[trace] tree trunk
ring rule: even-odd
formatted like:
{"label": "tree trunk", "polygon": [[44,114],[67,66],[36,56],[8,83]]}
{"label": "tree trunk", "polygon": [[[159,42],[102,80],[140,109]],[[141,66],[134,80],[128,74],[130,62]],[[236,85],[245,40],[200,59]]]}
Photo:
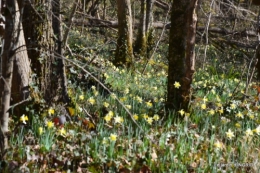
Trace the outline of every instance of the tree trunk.
{"label": "tree trunk", "polygon": [[141,3],[141,8],[140,19],[140,23],[138,31],[138,34],[135,43],[134,48],[134,52],[138,54],[142,57],[146,57],[146,52],[147,44],[146,46],[147,41],[146,32],[146,8],[147,4],[146,0],[142,0]]}
{"label": "tree trunk", "polygon": [[[62,94],[61,96],[64,103],[69,103],[70,100],[67,91],[67,81],[65,65],[65,61],[63,58],[64,49],[66,45],[64,44],[63,40],[62,25],[61,20],[62,22],[61,11],[61,5],[60,0],[53,0],[52,3],[52,11],[53,13],[52,24],[55,37],[55,46],[54,51],[55,49],[55,55],[57,63],[57,79],[60,81],[57,83],[61,84]],[[76,4],[73,5],[76,6]]]}
{"label": "tree trunk", "polygon": [[[53,33],[52,22],[52,6],[51,1],[43,0],[41,1],[29,2],[25,5],[24,20],[24,26],[26,42],[29,48],[28,54],[32,64],[32,69],[37,75],[38,82],[40,92],[38,93],[41,98],[41,94],[48,105],[54,102],[52,101],[58,101],[59,99],[58,95],[61,84],[57,74],[59,74],[58,69],[58,65],[57,59],[54,54],[55,52],[54,46],[55,46],[54,42],[54,38],[56,38]],[[58,45],[57,48],[58,51]]]}
{"label": "tree trunk", "polygon": [[[167,99],[167,103],[166,104],[167,110],[177,110],[183,109],[187,110],[190,96],[190,85],[192,81],[192,77],[194,72],[195,57],[194,48],[196,27],[196,23],[197,19],[196,12],[197,0],[181,0],[179,1],[174,1],[172,5],[171,22],[170,34],[169,43],[169,52],[168,59],[169,63],[168,74]],[[174,86],[175,82],[179,82],[181,85],[180,89]]]}
{"label": "tree trunk", "polygon": [[15,16],[16,12],[15,5],[15,0],[10,0],[6,2],[5,18],[6,20],[5,27],[6,31],[4,35],[4,42],[2,58],[2,72],[1,87],[2,91],[1,92],[0,97],[2,101],[1,108],[2,106],[1,113],[1,130],[4,135],[0,137],[4,137],[2,145],[5,145],[0,149],[7,148],[7,138],[5,135],[9,130],[8,131],[9,112],[11,96],[12,79],[13,73],[13,64],[15,56],[15,44],[18,42],[17,37],[15,37],[17,31],[15,31]]}
{"label": "tree trunk", "polygon": [[[15,31],[17,32],[16,36],[17,36],[18,41],[16,45],[16,50],[14,62],[14,71],[12,83],[12,101],[13,103],[17,103],[28,98],[29,96],[29,85],[31,81],[30,77],[31,73],[30,63],[28,58],[27,49],[25,41],[23,27],[22,22],[22,18],[20,12],[24,10],[19,10],[18,3],[16,0],[16,5],[15,26]],[[16,110],[16,114],[20,117],[18,108],[18,113]],[[23,8],[24,7],[20,8],[23,9]]]}
{"label": "tree trunk", "polygon": [[131,7],[130,0],[117,0],[117,4],[118,26],[118,36],[116,54],[115,58],[114,63],[117,66],[121,66],[126,65],[128,68],[132,66],[133,61],[133,57],[132,38],[133,40],[132,22]]}
{"label": "tree trunk", "polygon": [[149,58],[149,53],[151,50],[151,49],[153,42],[153,33],[152,24],[153,18],[152,13],[152,9],[154,2],[154,0],[145,0],[141,1],[141,8],[140,21],[140,25],[138,31],[137,40],[136,38],[135,44],[134,51],[141,56],[147,58]]}

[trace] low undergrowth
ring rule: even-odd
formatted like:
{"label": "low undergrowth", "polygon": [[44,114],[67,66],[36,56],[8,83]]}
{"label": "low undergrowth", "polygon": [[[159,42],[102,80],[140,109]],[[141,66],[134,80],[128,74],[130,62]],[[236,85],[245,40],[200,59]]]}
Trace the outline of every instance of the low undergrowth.
{"label": "low undergrowth", "polygon": [[[164,106],[166,89],[167,69],[156,66],[162,64],[157,59],[150,62],[144,75],[137,69],[130,72],[123,68],[116,68],[108,61],[99,58],[94,61],[99,64],[99,70],[88,66],[87,69],[100,79],[109,91],[104,88],[79,69],[75,68],[71,69],[71,80],[69,86],[69,94],[72,100],[72,104],[68,106],[57,104],[50,107],[42,101],[40,110],[36,112],[33,104],[26,107],[27,114],[16,118],[12,116],[10,129],[14,129],[9,141],[9,149],[5,155],[6,161],[1,163],[2,172],[15,172],[19,170],[34,172],[89,172],[93,173],[108,172],[118,172],[122,173],[137,172],[220,172],[224,170],[228,172],[256,172],[260,166],[259,157],[260,127],[258,85],[250,83],[246,92],[247,85],[243,78],[237,78],[231,75],[212,73],[212,66],[197,70],[192,87],[192,99],[190,103],[190,113],[180,109],[168,115],[165,114]],[[177,114],[183,115],[183,120],[175,120]],[[75,75],[80,75],[85,78],[78,78],[75,84]]]}

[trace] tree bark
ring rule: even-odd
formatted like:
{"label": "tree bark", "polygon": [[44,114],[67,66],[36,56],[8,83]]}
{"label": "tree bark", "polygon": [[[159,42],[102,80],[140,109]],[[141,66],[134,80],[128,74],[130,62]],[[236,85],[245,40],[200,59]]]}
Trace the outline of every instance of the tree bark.
{"label": "tree bark", "polygon": [[[25,41],[23,27],[22,23],[22,19],[18,5],[18,3],[16,0],[15,7],[16,11],[15,20],[15,28],[17,39],[16,50],[14,62],[14,71],[12,83],[12,101],[13,103],[17,103],[28,98],[29,96],[29,85],[31,81],[30,74],[31,76],[31,71],[30,64],[27,52],[27,49]],[[19,8],[23,10],[23,7]],[[19,114],[19,111],[15,113]]]}
{"label": "tree bark", "polygon": [[145,1],[141,1],[141,8],[140,21],[137,38],[135,42],[135,44],[134,51],[141,56],[147,58],[149,58],[149,53],[150,53],[153,42],[153,35],[152,21],[153,23],[152,9],[154,2],[154,0],[143,0]]}
{"label": "tree bark", "polygon": [[[195,62],[194,57],[194,49],[196,26],[196,10],[197,0],[181,0],[179,1],[174,1],[172,5],[171,22],[170,34],[169,43],[169,53],[168,58],[169,64],[168,73],[167,96],[167,101],[166,106],[167,110],[177,110],[183,109],[187,110],[188,106],[189,97],[190,89],[190,85],[192,81],[192,77],[194,72],[194,66]],[[179,82],[181,85],[180,89],[174,86],[175,82]]]}
{"label": "tree bark", "polygon": [[[5,135],[9,130],[8,128],[9,116],[9,112],[11,96],[12,79],[13,75],[13,64],[15,56],[15,45],[17,41],[17,37],[15,37],[15,35],[17,31],[15,31],[15,16],[16,12],[15,5],[15,0],[11,0],[6,2],[5,18],[6,20],[5,30],[9,32],[5,32],[4,37],[4,42],[2,58],[2,73],[1,86],[0,88],[2,89],[0,97],[2,101],[1,108],[2,106],[1,113],[1,130],[4,135],[3,143],[4,146],[0,146],[6,148],[7,148],[8,145],[7,138]],[[1,137],[3,137],[2,134]]]}
{"label": "tree bark", "polygon": [[24,20],[24,26],[26,42],[29,48],[28,54],[31,61],[33,71],[37,74],[37,83],[39,87],[39,91],[35,93],[38,96],[35,98],[43,98],[50,106],[54,101],[58,101],[60,98],[59,92],[61,84],[57,74],[59,74],[58,69],[58,65],[57,59],[55,56],[55,45],[54,41],[56,37],[53,32],[52,23],[52,5],[51,1],[45,0],[40,1],[29,2],[25,5]]}
{"label": "tree bark", "polygon": [[57,79],[60,81],[58,82],[61,86],[62,92],[61,98],[62,96],[62,101],[65,103],[69,103],[70,101],[67,91],[67,79],[65,66],[65,62],[63,58],[64,50],[65,46],[66,46],[63,41],[62,25],[61,8],[61,4],[60,0],[53,0],[52,3],[52,11],[53,13],[52,24],[55,37],[55,48],[54,48],[56,60],[57,62]]}
{"label": "tree bark", "polygon": [[130,0],[117,0],[117,5],[118,25],[118,36],[116,53],[114,63],[117,66],[121,66],[126,65],[128,68],[132,66],[133,60],[133,52],[132,43],[133,35],[132,26],[132,22],[131,7]]}

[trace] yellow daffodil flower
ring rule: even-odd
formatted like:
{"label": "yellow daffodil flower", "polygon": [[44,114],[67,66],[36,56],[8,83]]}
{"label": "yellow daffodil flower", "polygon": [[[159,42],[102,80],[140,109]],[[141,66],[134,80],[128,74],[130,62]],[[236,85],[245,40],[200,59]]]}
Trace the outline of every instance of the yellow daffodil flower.
{"label": "yellow daffodil flower", "polygon": [[182,116],[185,114],[185,111],[182,109],[177,112]]}
{"label": "yellow daffodil flower", "polygon": [[154,120],[157,121],[159,120],[159,115],[155,114],[153,117]]}
{"label": "yellow daffodil flower", "polygon": [[92,105],[96,104],[95,103],[95,99],[92,97],[91,96],[88,100],[88,102]]}
{"label": "yellow daffodil flower", "polygon": [[206,109],[206,104],[204,103],[202,104],[201,105],[201,109],[204,110]]}
{"label": "yellow daffodil flower", "polygon": [[84,95],[80,95],[79,98],[80,100],[84,100]]}
{"label": "yellow daffodil flower", "polygon": [[181,86],[179,82],[175,81],[174,86],[175,88],[179,89]]}
{"label": "yellow daffodil flower", "polygon": [[43,133],[43,127],[39,127],[38,129],[39,135],[42,135]]}
{"label": "yellow daffodil flower", "polygon": [[66,130],[62,127],[63,128],[59,129],[58,133],[59,131],[59,135],[64,136],[66,135]]}
{"label": "yellow daffodil flower", "polygon": [[124,121],[122,117],[116,116],[115,118],[114,116],[115,123],[122,123]]}
{"label": "yellow daffodil flower", "polygon": [[25,124],[26,124],[26,121],[28,121],[28,116],[23,114],[20,118],[20,121]]}
{"label": "yellow daffodil flower", "polygon": [[50,130],[50,128],[54,127],[54,123],[52,121],[48,121],[47,124],[47,126]]}
{"label": "yellow daffodil flower", "polygon": [[55,112],[56,111],[52,108],[49,108],[48,113],[49,115],[53,115]]}
{"label": "yellow daffodil flower", "polygon": [[249,128],[245,131],[246,137],[253,136],[253,131]]}
{"label": "yellow daffodil flower", "polygon": [[117,139],[117,135],[115,134],[111,134],[109,138],[110,138],[111,141],[116,141]]}
{"label": "yellow daffodil flower", "polygon": [[134,114],[133,116],[134,120],[138,120],[138,118],[139,118],[137,114]]}
{"label": "yellow daffodil flower", "polygon": [[228,132],[226,132],[226,134],[227,138],[231,139],[236,136],[234,134],[229,128]]}

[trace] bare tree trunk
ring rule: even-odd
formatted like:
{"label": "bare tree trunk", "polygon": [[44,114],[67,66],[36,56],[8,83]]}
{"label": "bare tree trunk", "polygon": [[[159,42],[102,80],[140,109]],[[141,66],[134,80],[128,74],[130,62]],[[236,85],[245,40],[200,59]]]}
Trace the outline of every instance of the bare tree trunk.
{"label": "bare tree trunk", "polygon": [[[61,8],[61,4],[60,0],[53,0],[52,3],[52,7],[53,15],[52,22],[54,34],[56,36],[55,43],[56,41],[55,48],[55,55],[57,58],[56,62],[57,61],[58,62],[57,67],[57,73],[58,71],[57,77],[60,82],[57,82],[61,85],[62,93],[62,99],[64,103],[69,103],[70,100],[67,91],[67,79],[66,75],[65,62],[63,58],[64,49],[66,45],[63,44],[63,40],[62,25]],[[76,6],[76,4],[73,5]]]}
{"label": "bare tree trunk", "polygon": [[58,74],[57,69],[57,63],[56,59],[54,55],[55,51],[54,50],[54,39],[55,37],[53,33],[52,22],[52,6],[51,1],[43,0],[40,2],[29,2],[25,5],[24,16],[24,26],[26,42],[30,50],[28,51],[29,57],[31,61],[33,71],[37,74],[37,83],[40,85],[39,90],[41,94],[39,97],[43,96],[43,98],[49,105],[54,101],[58,101],[59,97],[57,97],[59,92],[60,81],[57,75],[52,74]]}
{"label": "bare tree trunk", "polygon": [[188,111],[188,107],[191,95],[191,86],[195,69],[195,42],[196,34],[197,16],[196,12],[198,0],[191,0],[188,8],[187,17],[187,31],[186,44],[186,48],[185,52],[186,52],[185,60],[186,70],[185,75],[182,79],[183,90],[182,94],[183,100],[183,108]]}
{"label": "bare tree trunk", "polygon": [[[5,29],[9,32],[5,32],[4,37],[5,44],[4,45],[2,57],[2,73],[3,77],[1,81],[1,86],[2,84],[3,91],[1,91],[1,95],[2,103],[1,108],[2,106],[1,113],[1,130],[4,135],[5,135],[8,131],[9,113],[10,104],[11,96],[12,78],[13,74],[13,64],[15,56],[15,44],[17,41],[17,37],[15,37],[17,31],[15,31],[15,17],[16,11],[15,6],[15,2],[14,0],[10,0],[6,2],[6,7],[5,14],[6,22]],[[3,145],[5,146],[0,146],[6,148],[7,148],[8,144],[6,135],[3,137],[5,138],[0,140],[4,140]]]}
{"label": "bare tree trunk", "polygon": [[[179,1],[174,1],[172,6],[171,23],[168,60],[169,62],[168,76],[167,97],[167,105],[166,103],[167,110],[177,110],[183,109],[187,110],[188,106],[188,102],[190,97],[190,85],[192,81],[192,77],[194,72],[194,66],[195,62],[194,55],[195,57],[194,49],[195,37],[197,16],[195,11],[197,4],[197,0],[181,0]],[[180,88],[174,86],[175,82],[179,82],[181,86]]]}
{"label": "bare tree trunk", "polygon": [[[28,58],[27,49],[25,41],[23,28],[22,23],[22,19],[19,8],[18,7],[18,3],[16,0],[16,5],[15,26],[15,30],[17,33],[17,37],[18,41],[16,46],[16,50],[14,62],[15,62],[14,67],[14,71],[12,85],[12,103],[16,103],[28,98],[29,94],[29,85],[31,81],[30,77],[31,73],[30,63]],[[23,8],[24,7],[20,8],[23,9]]]}
{"label": "bare tree trunk", "polygon": [[153,35],[152,21],[153,23],[152,9],[154,2],[154,0],[145,0],[141,1],[141,7],[140,24],[138,32],[138,35],[135,44],[134,51],[142,56],[142,57],[149,58],[149,54],[152,49],[153,39]]}
{"label": "bare tree trunk", "polygon": [[138,31],[138,34],[135,43],[134,48],[134,52],[138,54],[143,57],[146,57],[146,52],[147,44],[146,46],[147,41],[146,32],[146,7],[147,5],[146,0],[142,0],[144,1],[141,1],[141,8],[140,19],[140,23]]}
{"label": "bare tree trunk", "polygon": [[131,67],[133,62],[133,52],[132,43],[133,35],[132,26],[132,22],[131,7],[130,0],[117,0],[117,8],[118,14],[117,12],[118,18],[118,36],[116,54],[114,62],[115,65],[119,66],[126,65],[127,67]]}
{"label": "bare tree trunk", "polygon": [[154,32],[154,28],[152,27],[153,21],[153,8],[152,10],[155,0],[148,0],[147,4],[146,17],[147,15],[146,20],[146,28],[147,44],[147,57],[150,57],[150,54],[152,50],[153,44],[154,46],[154,38],[153,34]]}

